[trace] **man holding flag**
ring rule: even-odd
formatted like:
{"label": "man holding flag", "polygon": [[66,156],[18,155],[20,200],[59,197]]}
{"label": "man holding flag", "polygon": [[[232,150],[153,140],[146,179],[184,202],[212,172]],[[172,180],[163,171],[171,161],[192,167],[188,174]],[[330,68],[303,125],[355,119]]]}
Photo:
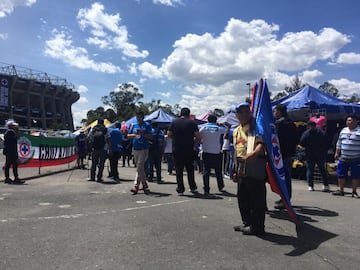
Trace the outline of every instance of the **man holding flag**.
{"label": "man holding flag", "polygon": [[[239,104],[236,108],[236,114],[240,123],[239,127],[234,130],[233,135],[233,139],[235,150],[234,156],[235,164],[235,172],[233,176],[233,181],[238,183],[237,198],[238,196],[238,204],[243,224],[239,226],[235,226],[233,230],[242,232],[246,235],[261,235],[265,233],[264,227],[265,217],[265,207],[266,203],[265,182],[266,175],[265,170],[265,162],[261,168],[254,161],[260,158],[265,159],[265,148],[263,140],[258,136],[253,136],[251,129],[252,117],[249,104],[245,102]],[[250,170],[261,172],[260,175],[250,175]]]}

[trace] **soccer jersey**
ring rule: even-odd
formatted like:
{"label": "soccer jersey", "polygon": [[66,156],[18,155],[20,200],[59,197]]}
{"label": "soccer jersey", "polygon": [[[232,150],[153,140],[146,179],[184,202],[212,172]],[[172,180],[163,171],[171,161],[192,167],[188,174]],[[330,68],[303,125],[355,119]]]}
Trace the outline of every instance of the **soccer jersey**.
{"label": "soccer jersey", "polygon": [[360,159],[360,126],[357,126],[355,129],[351,130],[347,127],[343,128],[340,133],[339,136],[336,146],[336,148],[338,148],[341,150],[340,159],[345,160],[351,160]]}

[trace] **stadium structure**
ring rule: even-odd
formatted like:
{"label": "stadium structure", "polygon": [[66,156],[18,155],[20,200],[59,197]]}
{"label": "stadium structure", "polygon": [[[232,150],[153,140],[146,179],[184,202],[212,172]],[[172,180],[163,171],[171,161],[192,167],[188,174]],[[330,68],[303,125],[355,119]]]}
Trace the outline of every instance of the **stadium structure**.
{"label": "stadium structure", "polygon": [[40,72],[25,68],[0,63],[0,123],[4,123],[8,119],[13,119],[18,122],[21,128],[51,129],[61,126],[66,129],[70,130],[74,130],[73,118],[71,108],[72,104],[76,102],[80,97],[79,93],[74,91],[75,87],[65,79],[50,75],[45,72]]}

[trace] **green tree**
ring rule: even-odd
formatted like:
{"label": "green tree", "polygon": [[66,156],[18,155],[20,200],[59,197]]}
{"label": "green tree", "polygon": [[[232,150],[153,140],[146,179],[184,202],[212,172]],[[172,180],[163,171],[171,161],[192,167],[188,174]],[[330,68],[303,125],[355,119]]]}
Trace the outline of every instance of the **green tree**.
{"label": "green tree", "polygon": [[339,97],[339,92],[337,88],[332,84],[328,82],[324,82],[323,84],[319,86],[319,89],[323,90],[324,92],[334,96],[337,97]]}
{"label": "green tree", "polygon": [[103,96],[102,99],[103,104],[106,105],[111,106],[114,110],[117,116],[120,121],[126,120],[130,118],[135,115],[137,106],[136,104],[143,98],[143,95],[137,87],[130,83],[125,83],[118,86],[119,91],[111,91],[108,96]]}
{"label": "green tree", "polygon": [[215,108],[213,112],[213,113],[216,117],[220,117],[224,115],[224,111],[221,109]]}

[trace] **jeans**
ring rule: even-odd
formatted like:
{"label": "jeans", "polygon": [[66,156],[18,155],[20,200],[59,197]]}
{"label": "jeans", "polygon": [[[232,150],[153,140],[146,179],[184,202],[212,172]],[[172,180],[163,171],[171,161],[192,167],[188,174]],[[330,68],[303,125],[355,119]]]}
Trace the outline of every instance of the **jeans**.
{"label": "jeans", "polygon": [[96,169],[98,166],[98,169],[97,180],[101,180],[103,175],[104,166],[107,155],[106,150],[102,149],[93,149],[92,154],[92,158],[91,175],[91,179],[94,180],[95,180]]}
{"label": "jeans", "polygon": [[314,174],[314,170],[316,164],[322,177],[324,186],[328,186],[328,177],[325,166],[325,159],[306,159],[306,175],[309,187],[313,187],[314,183],[313,184]]}

